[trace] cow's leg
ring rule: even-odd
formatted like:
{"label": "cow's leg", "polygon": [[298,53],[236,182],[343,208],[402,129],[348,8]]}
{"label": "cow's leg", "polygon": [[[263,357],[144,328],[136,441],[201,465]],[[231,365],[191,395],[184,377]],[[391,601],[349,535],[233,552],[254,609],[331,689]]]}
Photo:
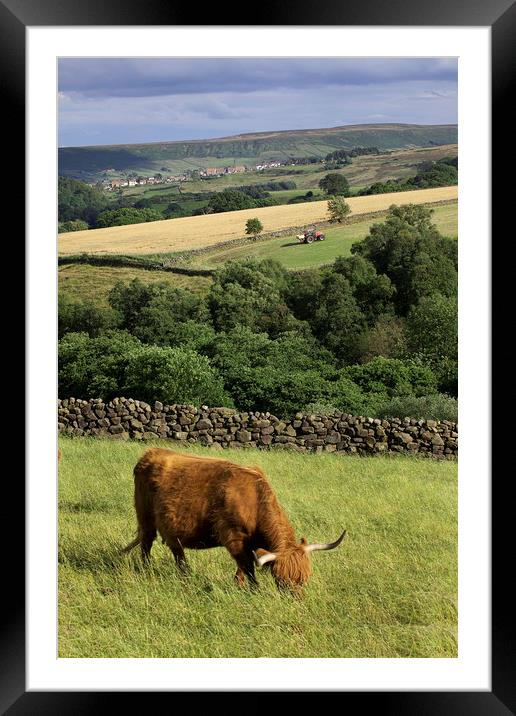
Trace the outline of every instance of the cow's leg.
{"label": "cow's leg", "polygon": [[157,532],[155,527],[147,527],[146,529],[141,531],[140,533],[141,551],[142,557],[145,562],[148,562],[152,546],[155,538],[156,538]]}
{"label": "cow's leg", "polygon": [[190,569],[182,546],[179,540],[171,540],[166,542],[168,546],[172,552],[177,566],[182,572],[186,572]]}
{"label": "cow's leg", "polygon": [[245,586],[245,576],[254,587],[257,583],[254,572],[254,561],[246,545],[246,538],[242,535],[233,535],[225,543],[225,545],[231,555],[235,560],[237,564],[237,571],[235,575],[235,580],[239,586]]}

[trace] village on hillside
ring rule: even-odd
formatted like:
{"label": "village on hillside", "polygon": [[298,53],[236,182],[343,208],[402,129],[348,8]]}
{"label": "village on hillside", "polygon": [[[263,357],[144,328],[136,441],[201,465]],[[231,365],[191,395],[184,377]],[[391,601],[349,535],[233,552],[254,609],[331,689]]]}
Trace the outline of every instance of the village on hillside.
{"label": "village on hillside", "polygon": [[[124,178],[105,179],[100,182],[94,182],[89,184],[92,186],[100,186],[109,192],[124,187],[129,187],[158,184],[177,183],[183,182],[195,178],[206,178],[218,176],[258,171],[278,167],[291,162],[269,161],[253,166],[247,166],[241,165],[221,167],[208,167],[201,169],[189,170],[180,175],[170,175],[166,176],[160,173],[148,177],[131,175],[130,177]],[[114,168],[107,168],[105,172],[115,172]]]}

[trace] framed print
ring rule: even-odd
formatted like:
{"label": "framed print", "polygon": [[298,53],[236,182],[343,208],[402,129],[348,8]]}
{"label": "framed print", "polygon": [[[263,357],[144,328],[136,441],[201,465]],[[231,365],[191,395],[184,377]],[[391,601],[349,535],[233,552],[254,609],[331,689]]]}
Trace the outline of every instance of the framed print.
{"label": "framed print", "polygon": [[[128,692],[148,692],[145,697],[175,697],[173,692],[255,692],[338,691],[341,697],[392,713],[515,713],[513,646],[505,628],[511,618],[504,586],[506,544],[510,544],[507,486],[492,477],[490,366],[491,297],[489,284],[491,211],[494,219],[509,189],[496,183],[491,197],[491,145],[494,166],[501,166],[502,142],[508,133],[508,114],[503,106],[508,93],[515,14],[513,3],[500,1],[490,4],[453,2],[439,9],[420,2],[390,8],[379,2],[365,7],[333,8],[331,3],[301,8],[295,23],[286,8],[259,8],[251,23],[227,23],[209,7],[201,25],[194,23],[191,11],[171,9],[161,2],[109,4],[101,8],[78,4],[0,0],[3,92],[12,115],[13,144],[26,147],[26,212],[19,191],[12,192],[12,207],[27,220],[27,482],[9,480],[9,504],[25,505],[26,572],[20,562],[21,547],[6,550],[10,578],[2,634],[0,669],[2,709],[11,715],[38,712],[90,712]],[[57,94],[57,67],[63,77],[66,59],[118,59],[131,57],[144,59],[175,58],[278,58],[384,58],[452,58],[458,68],[458,141],[461,157],[461,180],[459,184],[459,403],[461,415],[461,455],[459,463],[458,612],[458,653],[452,657],[418,653],[416,658],[335,658],[299,658],[299,654],[256,658],[201,658],[132,657],[116,652],[101,657],[69,651],[65,657],[59,654],[57,631],[57,457],[55,453],[56,350],[58,331],[56,316]],[[131,143],[118,119],[105,119],[111,130],[109,144]],[[82,118],[95,103],[95,92],[87,93]],[[197,108],[190,102],[188,117],[192,127]],[[229,110],[214,103],[213,117]],[[240,134],[251,131],[241,116]],[[26,111],[27,135],[22,129]],[[438,92],[445,99],[448,86]],[[232,71],[228,63],[220,73]],[[158,135],[145,140],[158,143]]]}

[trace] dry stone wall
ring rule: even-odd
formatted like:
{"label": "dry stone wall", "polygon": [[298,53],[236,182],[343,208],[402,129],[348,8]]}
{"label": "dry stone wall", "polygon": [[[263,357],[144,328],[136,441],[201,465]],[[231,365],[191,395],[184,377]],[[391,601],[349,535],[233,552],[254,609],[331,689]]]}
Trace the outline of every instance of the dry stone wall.
{"label": "dry stone wall", "polygon": [[389,453],[418,454],[451,460],[458,456],[458,425],[449,421],[418,420],[411,418],[389,420],[354,416],[339,412],[328,414],[298,412],[290,420],[282,420],[267,412],[239,412],[230,408],[184,405],[165,405],[157,401],[153,405],[133,399],[115,398],[108,402],[97,399],[82,400],[73,398],[58,400],[58,429],[61,434],[73,436],[94,436],[122,440],[140,440],[171,439],[175,447],[191,443],[209,446],[220,450],[228,447],[245,449],[256,448],[302,452],[331,452],[366,455]]}

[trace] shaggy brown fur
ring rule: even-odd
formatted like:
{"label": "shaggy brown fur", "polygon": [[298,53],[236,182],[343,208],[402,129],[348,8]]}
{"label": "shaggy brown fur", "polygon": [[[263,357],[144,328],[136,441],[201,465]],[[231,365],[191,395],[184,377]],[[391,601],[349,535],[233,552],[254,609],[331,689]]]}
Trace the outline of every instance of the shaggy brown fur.
{"label": "shaggy brown fur", "polygon": [[278,502],[264,473],[257,467],[247,468],[219,458],[207,458],[181,454],[158,448],[153,448],[146,451],[134,468],[135,494],[134,500],[138,523],[138,537],[122,551],[126,552],[140,544],[143,559],[148,559],[153,542],[158,532],[172,552],[179,567],[186,568],[185,548],[198,549],[225,546],[236,562],[238,567],[235,577],[239,584],[244,584],[245,576],[255,584],[253,550],[258,554],[275,553],[276,559],[268,564],[278,586],[300,585],[306,583],[311,573],[310,554],[304,550],[306,539],[297,544],[293,528]]}

